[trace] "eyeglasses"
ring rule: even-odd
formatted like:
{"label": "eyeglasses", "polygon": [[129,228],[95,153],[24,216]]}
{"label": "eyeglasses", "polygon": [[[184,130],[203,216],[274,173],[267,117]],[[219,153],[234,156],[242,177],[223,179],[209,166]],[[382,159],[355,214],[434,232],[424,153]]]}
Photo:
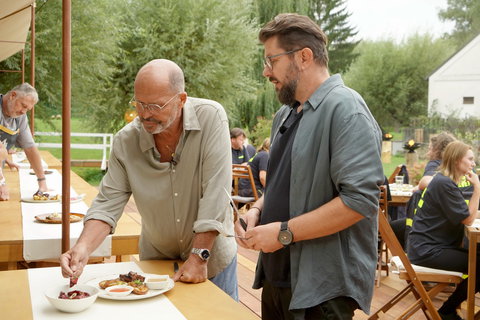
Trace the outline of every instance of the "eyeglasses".
{"label": "eyeglasses", "polygon": [[152,113],[158,112],[165,108],[178,94],[178,93],[173,96],[165,103],[161,106],[157,104],[149,103],[151,104],[144,103],[137,100],[136,100],[134,96],[130,101],[129,104],[134,107],[141,107],[143,112],[144,111],[146,110]]}
{"label": "eyeglasses", "polygon": [[298,48],[300,49],[296,49],[273,55],[264,57],[264,67],[266,67],[271,70],[273,69],[272,60],[274,58],[294,53],[303,49],[304,48]]}

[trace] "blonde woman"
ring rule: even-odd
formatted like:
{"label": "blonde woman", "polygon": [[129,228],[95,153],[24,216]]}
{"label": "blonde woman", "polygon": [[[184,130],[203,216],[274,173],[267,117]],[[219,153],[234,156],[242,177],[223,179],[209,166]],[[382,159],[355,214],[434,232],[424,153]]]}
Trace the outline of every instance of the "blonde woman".
{"label": "blonde woman", "polygon": [[[480,184],[478,176],[473,172],[475,166],[474,155],[471,147],[460,141],[453,141],[445,149],[439,171],[432,179],[422,197],[423,201],[419,202],[411,231],[408,240],[408,255],[412,263],[422,266],[466,273],[468,272],[468,250],[461,247],[464,231],[464,225],[471,225],[476,217],[480,195]],[[462,319],[456,314],[456,309],[467,297],[467,282],[465,279],[438,311],[442,319]],[[463,176],[473,185],[474,190],[470,200],[467,204],[458,185]],[[476,292],[480,287],[480,276],[476,284]],[[479,272],[480,264],[477,264],[477,272]]]}

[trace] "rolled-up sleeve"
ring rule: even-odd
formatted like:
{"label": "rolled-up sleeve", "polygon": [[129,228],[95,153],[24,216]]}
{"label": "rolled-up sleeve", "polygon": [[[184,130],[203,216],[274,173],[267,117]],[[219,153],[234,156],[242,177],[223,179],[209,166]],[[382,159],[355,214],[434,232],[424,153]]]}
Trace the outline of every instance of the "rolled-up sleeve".
{"label": "rolled-up sleeve", "polygon": [[[208,134],[204,137],[202,155],[201,177],[202,185],[202,191],[201,198],[199,202],[198,216],[194,224],[193,229],[196,233],[212,231],[217,231],[220,233],[232,232],[231,228],[232,212],[229,202],[228,193],[230,192],[232,179],[231,166],[232,162],[229,130],[227,117],[223,109],[219,109],[216,113],[212,120],[211,126],[202,128],[202,130],[208,130]],[[227,226],[228,230],[224,230]]]}
{"label": "rolled-up sleeve", "polygon": [[383,176],[381,161],[380,139],[378,130],[373,126],[372,122],[364,113],[358,112],[349,115],[334,125],[335,131],[332,141],[331,148],[332,152],[331,157],[331,174],[333,182],[339,192],[339,195],[345,205],[359,213],[367,217],[372,217],[377,214],[378,206],[378,198],[379,192],[378,185],[381,184]]}

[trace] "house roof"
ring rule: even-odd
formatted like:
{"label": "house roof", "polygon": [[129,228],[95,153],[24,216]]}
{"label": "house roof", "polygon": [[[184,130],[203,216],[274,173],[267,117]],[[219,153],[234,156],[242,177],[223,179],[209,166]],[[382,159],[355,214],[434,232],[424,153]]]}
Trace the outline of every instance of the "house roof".
{"label": "house roof", "polygon": [[24,49],[31,23],[31,7],[35,1],[33,0],[0,0],[0,61],[4,60],[16,53]]}
{"label": "house roof", "polygon": [[427,80],[438,71],[445,65],[453,58],[458,54],[464,50],[473,42],[478,38],[480,41],[480,34],[476,35],[478,36],[475,36],[458,50],[449,57],[440,65],[426,77],[426,81]]}

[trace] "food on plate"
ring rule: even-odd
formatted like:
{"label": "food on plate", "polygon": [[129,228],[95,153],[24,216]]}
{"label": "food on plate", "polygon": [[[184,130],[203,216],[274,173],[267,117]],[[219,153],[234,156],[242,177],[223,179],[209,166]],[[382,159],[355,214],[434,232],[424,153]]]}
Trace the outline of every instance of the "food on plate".
{"label": "food on plate", "polygon": [[80,299],[90,297],[90,295],[88,292],[78,291],[80,290],[75,290],[66,293],[62,291],[60,293],[58,297],[60,299]]}
{"label": "food on plate", "polygon": [[105,289],[109,287],[120,285],[127,285],[133,287],[132,293],[139,295],[143,295],[149,292],[148,286],[144,283],[145,277],[138,274],[135,272],[131,271],[127,274],[120,274],[118,278],[114,279],[106,280],[100,282],[99,285],[100,288]]}
{"label": "food on plate", "polygon": [[[57,221],[62,219],[62,214],[57,212],[49,214],[44,218],[47,220],[53,220]],[[77,222],[82,220],[82,217],[80,216],[75,215],[71,214],[70,217],[70,222]]]}
{"label": "food on plate", "polygon": [[121,285],[126,285],[127,283],[123,281],[121,281],[117,278],[118,279],[106,280],[102,281],[99,283],[99,287],[102,289],[105,289],[112,286]]}
{"label": "food on plate", "polygon": [[52,200],[60,200],[60,195],[56,194],[57,195],[49,195],[48,193],[40,192],[42,191],[37,191],[37,192],[33,194],[33,200],[41,201]]}

